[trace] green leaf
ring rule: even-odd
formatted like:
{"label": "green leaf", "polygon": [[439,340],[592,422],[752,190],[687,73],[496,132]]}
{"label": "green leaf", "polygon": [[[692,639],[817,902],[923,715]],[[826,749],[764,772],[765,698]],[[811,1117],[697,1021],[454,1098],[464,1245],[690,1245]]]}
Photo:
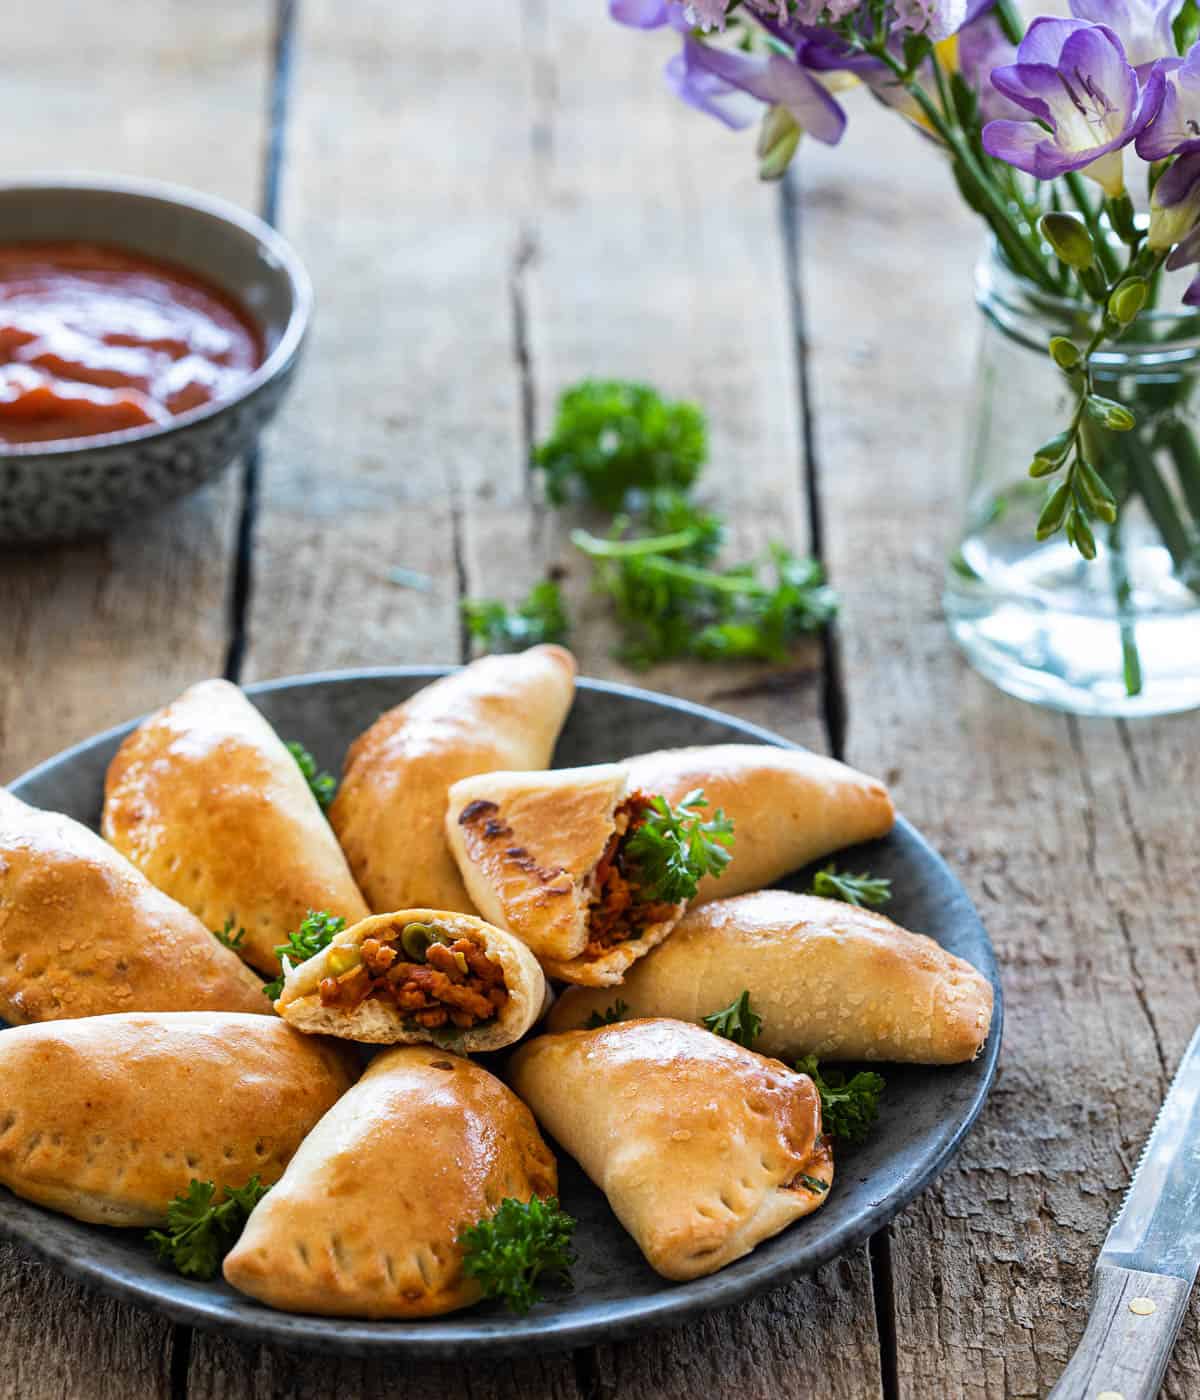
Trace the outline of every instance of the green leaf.
{"label": "green leaf", "polygon": [[889,879],[873,877],[869,874],[855,875],[837,872],[835,863],[831,863],[814,875],[809,893],[817,896],[839,900],[860,907],[884,905],[891,897],[891,883]]}
{"label": "green leaf", "polygon": [[535,1286],[543,1276],[569,1283],[570,1269],[576,1258],[571,1242],[576,1222],[559,1208],[558,1199],[532,1197],[526,1203],[512,1197],[504,1198],[494,1215],[462,1231],[458,1242],[464,1252],[463,1271],[480,1283],[485,1297],[502,1300],[513,1311],[523,1316],[542,1296]]}
{"label": "green leaf", "polygon": [[1195,0],[1185,0],[1183,6],[1173,22],[1172,29],[1177,54],[1184,56],[1200,36],[1200,9]]}
{"label": "green leaf", "polygon": [[594,1011],[589,1015],[582,1028],[587,1029],[596,1029],[620,1022],[628,1015],[630,1008],[621,998],[602,1012]]}
{"label": "green leaf", "polygon": [[237,1240],[250,1213],[268,1190],[256,1174],[241,1188],[226,1187],[222,1201],[215,1205],[216,1188],[213,1182],[192,1179],[187,1192],[176,1196],[167,1206],[167,1229],[148,1231],[146,1238],[162,1262],[172,1265],[181,1275],[207,1280],[214,1278],[225,1255]]}
{"label": "green leaf", "polygon": [[235,916],[231,914],[226,920],[222,930],[212,930],[214,938],[224,946],[235,952],[239,952],[246,935],[245,927],[239,927],[234,931],[236,921]]}
{"label": "green leaf", "polygon": [[746,1048],[752,1048],[762,1028],[762,1018],[751,1009],[749,991],[745,989],[738,998],[728,1006],[702,1018],[703,1024],[715,1034],[732,1041]]}
{"label": "green leaf", "polygon": [[534,453],[534,465],[545,473],[548,498],[561,505],[575,493],[608,510],[618,511],[631,491],[667,487],[690,488],[708,455],[707,426],[703,413],[694,403],[666,400],[651,386],[624,380],[585,380],[565,392],[560,399],[553,433]]}
{"label": "green leaf", "polygon": [[[321,952],[345,926],[345,918],[331,914],[327,911],[314,911],[310,910],[298,930],[291,932],[286,943],[276,946],[274,951],[282,963],[285,958],[294,967]],[[282,974],[277,978],[263,985],[263,993],[273,1002],[282,994],[284,979]]]}
{"label": "green leaf", "polygon": [[516,652],[541,643],[565,643],[569,633],[569,621],[559,585],[554,579],[545,579],[535,584],[525,599],[511,608],[498,600],[466,599],[461,603],[462,613],[470,635],[494,653]]}
{"label": "green leaf", "polygon": [[700,880],[708,874],[718,878],[730,861],[735,827],[720,808],[705,822],[701,811],[709,806],[701,788],[688,793],[673,809],[661,795],[653,797],[642,821],[626,838],[621,849],[627,877],[634,886],[640,903],[677,903],[695,897]]}
{"label": "green leaf", "polygon": [[832,1070],[821,1073],[816,1055],[810,1055],[796,1062],[796,1070],[812,1079],[821,1099],[823,1132],[848,1143],[861,1142],[867,1137],[878,1116],[880,1099],[886,1086],[883,1077],[872,1071],[860,1071],[848,1080],[842,1071]]}
{"label": "green leaf", "polygon": [[298,741],[289,741],[286,745],[288,751],[295,760],[321,810],[326,811],[334,799],[337,783],[336,779],[328,772],[320,771],[313,755]]}

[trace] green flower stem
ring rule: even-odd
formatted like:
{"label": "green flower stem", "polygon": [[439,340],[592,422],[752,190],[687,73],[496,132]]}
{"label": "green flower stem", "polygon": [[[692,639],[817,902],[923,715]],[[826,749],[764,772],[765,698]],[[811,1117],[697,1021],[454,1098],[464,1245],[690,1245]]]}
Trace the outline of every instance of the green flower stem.
{"label": "green flower stem", "polygon": [[1068,173],[1062,178],[1077,209],[1083,218],[1090,234],[1106,281],[1111,285],[1118,277],[1119,267],[1100,221],[1097,207],[1093,205],[1087,192],[1083,177],[1073,171]]}
{"label": "green flower stem", "polygon": [[1182,490],[1195,525],[1200,526],[1200,449],[1190,428],[1178,418],[1171,418],[1159,424],[1155,442],[1169,453],[1175,466]]}
{"label": "green flower stem", "polygon": [[1143,443],[1138,450],[1129,453],[1129,462],[1131,481],[1143,501],[1171,556],[1177,571],[1182,575],[1192,559],[1194,546],[1188,531],[1180,517],[1170,491],[1153,459],[1151,447]]}
{"label": "green flower stem", "polygon": [[1122,534],[1123,508],[1109,528],[1109,556],[1121,638],[1124,683],[1127,695],[1131,697],[1141,694],[1143,690],[1143,675],[1136,633],[1136,612],[1133,605],[1133,591]]}

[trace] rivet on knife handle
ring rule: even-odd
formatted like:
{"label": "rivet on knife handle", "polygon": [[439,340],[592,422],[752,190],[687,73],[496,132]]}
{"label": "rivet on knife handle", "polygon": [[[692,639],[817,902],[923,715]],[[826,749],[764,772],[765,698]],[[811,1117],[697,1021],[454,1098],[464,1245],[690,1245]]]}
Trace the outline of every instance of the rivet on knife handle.
{"label": "rivet on knife handle", "polygon": [[1091,1311],[1084,1337],[1051,1395],[1050,1400],[1156,1400],[1178,1331],[1186,1311],[1192,1284],[1187,1280],[1100,1264],[1095,1272]]}

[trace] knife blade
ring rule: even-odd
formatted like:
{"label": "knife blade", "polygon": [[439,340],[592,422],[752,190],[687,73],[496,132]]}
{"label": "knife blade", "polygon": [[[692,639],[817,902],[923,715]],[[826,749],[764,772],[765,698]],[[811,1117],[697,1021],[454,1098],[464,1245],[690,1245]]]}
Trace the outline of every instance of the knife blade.
{"label": "knife blade", "polygon": [[1155,1400],[1200,1266],[1200,1027],[1183,1056],[1096,1264],[1088,1325],[1082,1341],[1052,1393],[1050,1400]]}

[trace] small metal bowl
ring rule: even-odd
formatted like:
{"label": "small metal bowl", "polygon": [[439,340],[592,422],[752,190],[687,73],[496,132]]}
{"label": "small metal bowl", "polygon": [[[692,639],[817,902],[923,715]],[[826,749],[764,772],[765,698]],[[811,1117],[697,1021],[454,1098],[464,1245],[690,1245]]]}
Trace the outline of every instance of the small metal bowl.
{"label": "small metal bowl", "polygon": [[302,263],[283,238],[257,217],[225,201],[170,184],[123,178],[58,175],[0,184],[0,243],[24,241],[81,241],[104,244],[180,266],[219,288],[243,306],[262,332],[265,359],[231,396],[177,415],[169,423],[62,441],[0,445],[0,541],[10,543],[58,540],[110,531],[201,486],[252,447],[259,432],[276,412],[296,368],[311,312],[312,286]]}

